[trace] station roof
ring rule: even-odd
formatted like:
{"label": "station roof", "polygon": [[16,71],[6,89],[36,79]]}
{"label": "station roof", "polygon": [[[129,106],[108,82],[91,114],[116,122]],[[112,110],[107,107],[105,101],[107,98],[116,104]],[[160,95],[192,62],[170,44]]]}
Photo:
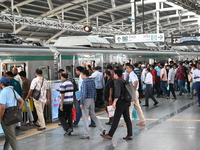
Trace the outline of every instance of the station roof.
{"label": "station roof", "polygon": [[[16,33],[16,35],[25,39],[26,40],[44,40],[47,44],[59,37],[68,36],[84,36],[91,35],[112,36],[116,34],[131,34],[131,5],[130,0],[88,0],[88,14],[89,12],[88,22],[93,28],[92,32],[84,32],[82,27],[87,24],[87,5],[86,0],[14,0],[14,10],[11,9],[11,0],[0,0],[0,33]],[[184,33],[195,33],[199,32],[199,16],[200,12],[199,2],[192,0],[144,0],[144,25],[145,33],[156,33],[156,12],[159,11],[160,17],[160,33],[165,33],[166,36],[170,36],[171,33],[175,34]],[[143,33],[142,26],[143,15],[142,0],[136,0],[136,33],[138,34]],[[156,11],[156,2],[159,2],[160,9]]]}

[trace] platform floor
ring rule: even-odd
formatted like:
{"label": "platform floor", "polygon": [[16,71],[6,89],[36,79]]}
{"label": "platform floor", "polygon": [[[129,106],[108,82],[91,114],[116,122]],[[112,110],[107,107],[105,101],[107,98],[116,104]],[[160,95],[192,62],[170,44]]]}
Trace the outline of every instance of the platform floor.
{"label": "platform floor", "polygon": [[[157,99],[159,103],[157,107],[153,107],[153,103],[150,99],[150,107],[142,108],[144,112],[146,119],[147,125],[144,127],[134,125],[140,120],[133,120],[133,131],[134,137],[132,141],[126,141],[121,138],[126,136],[126,127],[120,127],[124,122],[122,118],[112,140],[105,140],[100,137],[100,132],[97,127],[95,128],[90,128],[91,135],[90,136],[90,140],[80,140],[79,138],[83,133],[83,124],[80,120],[79,126],[75,128],[73,134],[65,137],[63,136],[64,132],[62,128],[56,123],[52,123],[47,125],[47,129],[45,132],[37,131],[35,127],[27,127],[23,126],[21,130],[17,132],[17,137],[20,149],[21,150],[200,150],[200,144],[199,140],[200,134],[200,107],[197,107],[197,99],[195,96],[194,100],[189,100],[189,95],[185,95],[181,96],[177,96],[178,100],[173,100],[165,99],[161,98]],[[108,130],[110,129],[110,126],[104,124],[108,121],[107,115],[105,111],[97,112],[97,115],[104,127]],[[4,136],[0,136],[0,149],[3,149]],[[144,104],[144,101],[141,102]]]}

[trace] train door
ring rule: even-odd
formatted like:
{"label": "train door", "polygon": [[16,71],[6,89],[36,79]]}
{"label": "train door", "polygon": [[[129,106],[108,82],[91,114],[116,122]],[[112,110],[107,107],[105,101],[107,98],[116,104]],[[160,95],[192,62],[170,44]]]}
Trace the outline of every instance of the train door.
{"label": "train door", "polygon": [[2,77],[3,75],[3,74],[7,72],[8,71],[12,71],[12,70],[15,66],[18,70],[18,72],[22,71],[26,71],[26,63],[3,63],[2,66]]}
{"label": "train door", "polygon": [[74,73],[73,69],[73,65],[69,65],[71,66],[66,66],[66,68],[65,69],[68,74],[68,78],[73,78],[74,77],[73,73],[74,75],[73,71]]}

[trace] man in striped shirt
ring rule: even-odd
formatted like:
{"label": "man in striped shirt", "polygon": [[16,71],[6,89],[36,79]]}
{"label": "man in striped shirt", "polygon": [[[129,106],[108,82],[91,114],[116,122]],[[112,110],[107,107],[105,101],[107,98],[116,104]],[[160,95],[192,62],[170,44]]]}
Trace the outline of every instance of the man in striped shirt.
{"label": "man in striped shirt", "polygon": [[58,116],[59,116],[59,119],[63,128],[66,132],[65,132],[64,136],[67,135],[71,135],[71,132],[73,132],[72,117],[73,98],[73,92],[74,88],[72,82],[68,80],[68,76],[67,72],[63,72],[61,75],[61,79],[63,82],[60,86],[60,91],[61,97],[60,106],[59,110],[60,109]]}

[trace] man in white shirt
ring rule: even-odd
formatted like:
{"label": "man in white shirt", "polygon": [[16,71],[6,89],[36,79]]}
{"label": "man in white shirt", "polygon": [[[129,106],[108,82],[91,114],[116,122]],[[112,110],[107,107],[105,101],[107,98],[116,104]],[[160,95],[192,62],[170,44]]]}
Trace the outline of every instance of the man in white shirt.
{"label": "man in white shirt", "polygon": [[31,83],[30,89],[27,96],[25,100],[31,98],[34,89],[40,90],[41,91],[40,96],[38,100],[36,100],[33,98],[34,103],[38,117],[38,119],[35,125],[39,127],[37,130],[40,131],[46,130],[46,128],[44,116],[44,108],[46,103],[48,105],[50,102],[50,96],[49,85],[47,81],[47,80],[42,77],[42,70],[40,69],[36,69],[36,74],[35,72],[36,78],[33,79]]}
{"label": "man in white shirt", "polygon": [[153,84],[153,80],[152,75],[150,71],[150,68],[147,68],[146,71],[147,74],[146,75],[144,82],[146,85],[145,100],[145,105],[142,106],[144,107],[148,107],[149,105],[148,97],[149,99],[149,97],[154,101],[154,105],[155,107],[158,103],[158,102],[155,98],[152,93]]}
{"label": "man in white shirt", "polygon": [[144,115],[141,108],[139,103],[139,99],[138,86],[139,86],[138,79],[137,75],[135,74],[133,70],[133,66],[129,64],[129,65],[126,66],[126,72],[129,73],[129,83],[130,81],[133,85],[135,89],[135,99],[132,103],[131,101],[131,106],[129,107],[130,115],[131,120],[132,118],[132,106],[134,106],[136,110],[140,120],[140,123],[138,123],[135,125],[142,126],[146,125],[146,124],[145,120]]}
{"label": "man in white shirt", "polygon": [[192,66],[191,71],[189,75],[191,79],[192,83],[193,84],[189,84],[191,85],[190,90],[190,99],[193,99],[193,94],[196,86],[196,82],[194,78],[194,71],[197,69],[196,64],[191,64],[191,68]]}
{"label": "man in white shirt", "polygon": [[18,72],[18,70],[15,66],[13,69],[12,67],[12,72],[14,76],[14,79],[18,81],[20,84],[22,88],[22,80],[19,75]]}

